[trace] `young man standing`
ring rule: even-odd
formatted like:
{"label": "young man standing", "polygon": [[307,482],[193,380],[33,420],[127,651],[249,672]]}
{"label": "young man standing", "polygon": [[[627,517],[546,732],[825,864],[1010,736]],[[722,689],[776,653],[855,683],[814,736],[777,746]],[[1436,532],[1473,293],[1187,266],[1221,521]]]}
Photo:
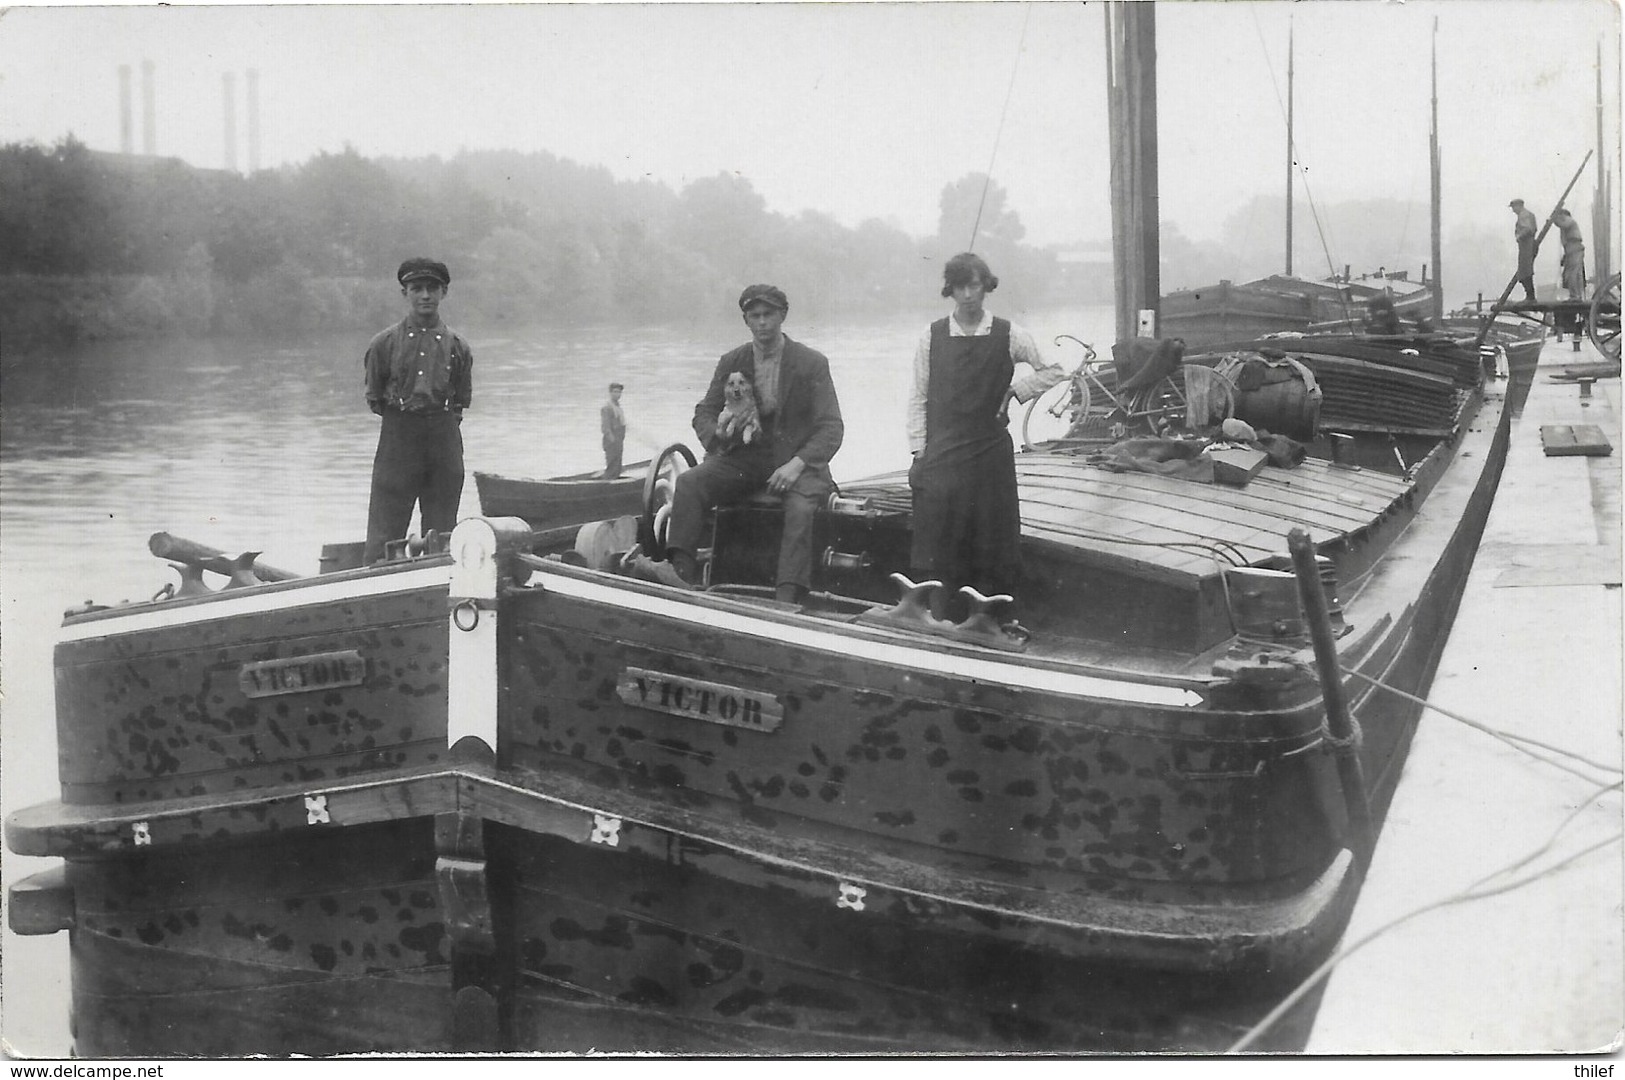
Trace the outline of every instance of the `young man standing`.
{"label": "young man standing", "polygon": [[454,527],[465,476],[460,424],[471,397],[472,354],[467,343],[440,320],[439,307],[449,288],[450,276],[444,263],[416,256],[401,263],[396,276],[408,309],[402,321],[374,336],[365,353],[365,395],[369,408],[382,419],[372,475],[364,565],[382,559],[386,542],[404,537],[415,505],[419,507],[424,536],[434,529],[447,534]]}

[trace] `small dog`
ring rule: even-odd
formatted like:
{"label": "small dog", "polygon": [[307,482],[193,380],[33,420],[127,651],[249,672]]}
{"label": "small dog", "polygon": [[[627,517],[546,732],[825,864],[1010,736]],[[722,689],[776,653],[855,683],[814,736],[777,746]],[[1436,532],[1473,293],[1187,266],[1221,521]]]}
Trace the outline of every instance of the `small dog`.
{"label": "small dog", "polygon": [[729,443],[740,444],[750,444],[762,432],[753,385],[741,372],[733,372],[727,378],[724,389],[724,407],[717,420],[716,431],[718,437]]}

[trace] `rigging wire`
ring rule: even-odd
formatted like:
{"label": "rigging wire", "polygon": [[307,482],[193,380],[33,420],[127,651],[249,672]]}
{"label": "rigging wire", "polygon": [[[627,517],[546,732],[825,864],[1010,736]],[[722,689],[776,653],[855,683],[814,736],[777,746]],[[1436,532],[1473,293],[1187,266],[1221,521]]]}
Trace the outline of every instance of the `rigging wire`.
{"label": "rigging wire", "polygon": [[1022,27],[1015,58],[1012,64],[1012,70],[993,145],[976,214],[971,232],[967,251],[973,251],[987,197],[990,189],[994,165],[1002,135],[1025,41],[1032,5],[1031,0],[1025,5]]}
{"label": "rigging wire", "polygon": [[[1311,214],[1327,265],[1329,274],[1335,277],[1336,269],[1331,255],[1324,225],[1317,204],[1310,187],[1308,173],[1297,159],[1296,154],[1292,154],[1290,164],[1302,183]],[[1264,63],[1270,78],[1278,109],[1285,124],[1286,119],[1286,109],[1258,20],[1256,8],[1249,8],[1264,58]]]}

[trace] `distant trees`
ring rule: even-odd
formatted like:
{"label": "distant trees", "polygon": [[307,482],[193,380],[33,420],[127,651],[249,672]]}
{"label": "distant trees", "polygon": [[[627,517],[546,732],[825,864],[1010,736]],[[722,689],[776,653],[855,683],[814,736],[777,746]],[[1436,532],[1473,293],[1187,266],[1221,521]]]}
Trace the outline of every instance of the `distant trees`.
{"label": "distant trees", "polygon": [[748,281],[776,281],[792,291],[800,313],[888,312],[916,306],[931,295],[943,258],[965,247],[986,187],[976,250],[988,254],[1017,296],[1040,300],[1055,268],[1051,255],[1023,246],[1025,230],[1001,187],[974,173],[944,187],[937,236],[918,239],[875,219],[850,229],[823,212],[774,213],[746,177],[726,172],[693,181],[678,191],[650,181],[619,182],[604,168],[583,166],[546,153],[483,152],[417,159],[367,159],[351,148],[252,176],[189,167],[179,161],[95,153],[70,136],[52,147],[14,144],[0,147],[0,270],[14,286],[0,323],[10,345],[41,338],[178,333],[197,334],[372,326],[399,312],[391,275],[402,257],[428,252],[450,264],[460,319],[528,324],[631,318],[645,323],[680,318],[730,299]]}

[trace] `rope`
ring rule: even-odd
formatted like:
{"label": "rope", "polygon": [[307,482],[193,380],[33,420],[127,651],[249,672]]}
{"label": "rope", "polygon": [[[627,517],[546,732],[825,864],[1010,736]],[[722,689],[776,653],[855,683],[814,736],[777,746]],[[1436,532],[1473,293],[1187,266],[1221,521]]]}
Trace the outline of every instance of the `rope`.
{"label": "rope", "polygon": [[[1525,736],[1515,735],[1449,710],[1355,670],[1344,668],[1344,673],[1354,676],[1384,690],[1424,707],[1506,743],[1513,749],[1589,781],[1595,778],[1537,752],[1529,747],[1539,747],[1560,756],[1572,759],[1607,773],[1617,774],[1622,772],[1621,765],[1598,761],[1562,747]],[[1530,744],[1523,747],[1519,743]]]}
{"label": "rope", "polygon": [[[1405,922],[1432,910],[1506,893],[1539,881],[1554,874],[1594,851],[1620,842],[1625,833],[1617,832],[1528,877],[1492,888],[1480,889],[1480,884],[1519,867],[1551,846],[1551,840],[1531,854],[1494,872],[1462,891],[1413,909],[1382,924],[1328,958],[1267,1014],[1224,1052],[1235,1054],[1247,1049],[1299,1002],[1341,963],[1359,950]],[[1604,790],[1618,789],[1617,783]],[[1572,815],[1557,830],[1567,825]]]}
{"label": "rope", "polygon": [[1002,135],[1025,41],[1032,5],[1030,1],[1025,7],[1021,33],[1009,83],[985,177],[982,191],[967,250],[974,251],[974,246],[988,193],[991,185],[993,169]]}
{"label": "rope", "polygon": [[[1546,878],[1592,852],[1625,840],[1625,833],[1615,833],[1531,875],[1491,887],[1487,883],[1517,871],[1551,850],[1564,830],[1604,794],[1625,791],[1625,781],[1609,781],[1598,785],[1558,824],[1545,842],[1529,853],[1475,881],[1465,889],[1410,910],[1377,927],[1328,958],[1226,1051],[1233,1054],[1246,1050],[1349,956],[1402,924],[1429,911],[1513,891]],[[1360,672],[1345,668],[1341,671],[1507,743],[1513,749],[1595,784],[1596,779],[1530,748],[1534,745],[1608,773],[1621,773],[1619,765],[1600,762],[1561,747],[1524,736],[1513,735],[1441,707]]]}

